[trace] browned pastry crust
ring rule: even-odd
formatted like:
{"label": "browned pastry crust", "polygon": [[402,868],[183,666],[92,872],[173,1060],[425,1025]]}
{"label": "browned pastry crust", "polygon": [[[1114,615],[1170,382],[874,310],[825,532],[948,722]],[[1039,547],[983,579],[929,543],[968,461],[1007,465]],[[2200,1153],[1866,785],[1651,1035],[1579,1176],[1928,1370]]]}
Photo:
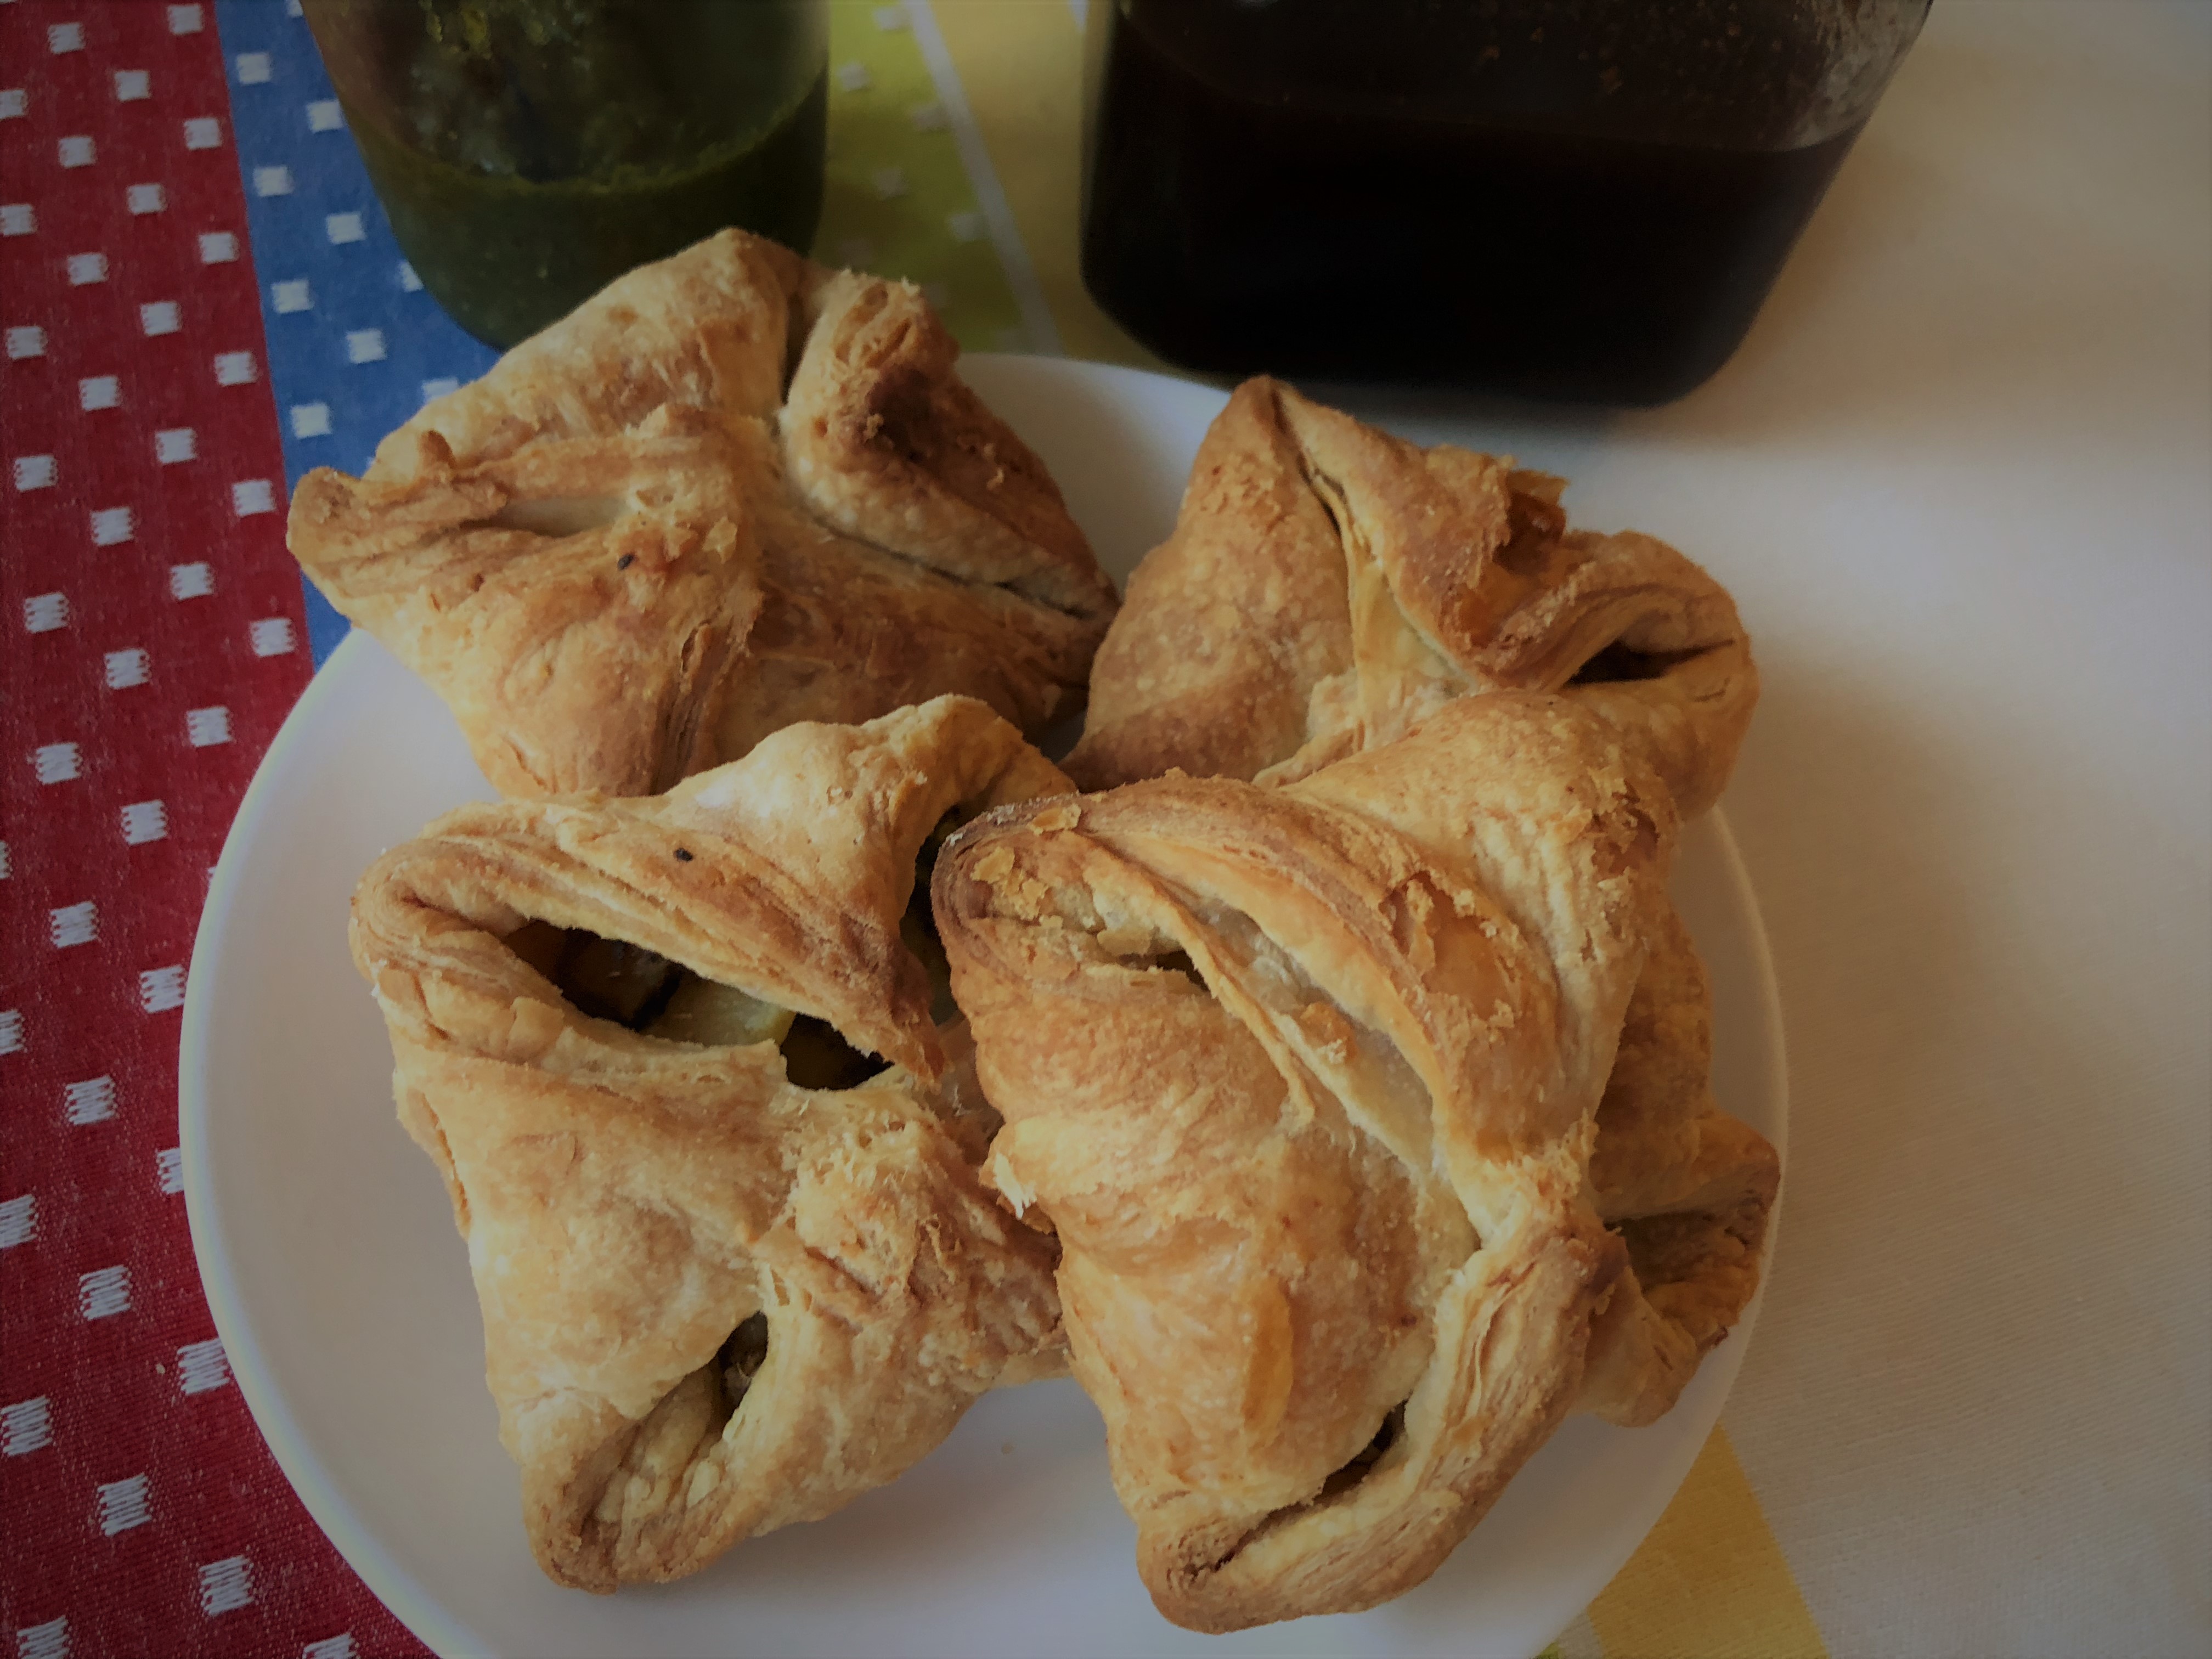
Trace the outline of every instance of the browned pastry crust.
{"label": "browned pastry crust", "polygon": [[1064,1246],[1059,1279],[1074,1370],[1104,1415],[1116,1489],[1138,1525],[1139,1572],[1168,1618],[1209,1632],[1377,1604],[1427,1577],[1576,1401],[1589,1334],[1628,1257],[1588,1201],[1594,1120],[1647,945],[1663,915],[1675,811],[1657,775],[1607,726],[1565,698],[1510,693],[1450,702],[1413,732],[1279,788],[1179,776],[998,811],[961,833],[940,860],[933,896],[987,1092],[1006,1117],[988,1169],[1004,1194],[1049,1217]]}
{"label": "browned pastry crust", "polygon": [[1780,1181],[1776,1150],[1756,1130],[1719,1110],[1711,1089],[1711,993],[1705,971],[1680,917],[1669,909],[1662,921],[1626,1016],[1617,1058],[1599,1109],[1590,1176],[1599,1214],[1626,1240],[1632,1266],[1594,1332],[1580,1407],[1625,1425],[1648,1424],[1670,1409],[1708,1352],[1728,1334],[1758,1288],[1766,1226]]}
{"label": "browned pastry crust", "polygon": [[1559,691],[1593,708],[1645,749],[1688,817],[1706,809],[1723,787],[1758,696],[1747,639],[1726,592],[1679,552],[1643,534],[1570,532],[1558,501],[1563,481],[1446,445],[1423,451],[1262,378],[1240,386],[1201,445],[1173,535],[1141,563],[1094,666],[1086,733],[1066,764],[1079,785],[1096,790],[1180,769],[1196,774],[1286,782],[1356,750],[1394,739],[1454,696],[1510,689]]}
{"label": "browned pastry crust", "polygon": [[[1054,1369],[1058,1337],[1050,1240],[1012,1218],[977,1178],[981,1145],[945,1083],[965,1036],[932,1026],[925,975],[899,939],[919,848],[948,808],[1028,799],[1068,786],[1009,726],[975,701],[947,697],[855,728],[799,725],[657,799],[574,799],[465,807],[377,862],[355,897],[352,948],[388,1021],[400,1118],[441,1172],[471,1255],[503,1442],[521,1468],[525,1519],[534,1553],[556,1581],[597,1590],[689,1573],[738,1540],[828,1512],[896,1475],[937,1444],[981,1392]],[[858,1086],[830,1092],[793,1085],[775,1042],[717,1048],[659,1039],[585,1015],[504,941],[533,921],[644,946],[700,976],[830,1022],[854,1044],[897,1062]],[[742,1387],[724,1357],[756,1314],[765,1317],[765,1358]]]}
{"label": "browned pastry crust", "polygon": [[363,478],[317,468],[294,492],[289,542],[306,572],[331,601],[429,680],[453,708],[487,778],[510,796],[599,790],[641,795],[744,752],[795,720],[860,721],[945,692],[970,694],[1033,732],[1077,705],[1115,598],[1042,465],[956,376],[957,347],[913,286],[819,269],[768,241],[731,230],[618,280],[570,316],[509,352],[483,379],[433,402],[385,441]]}

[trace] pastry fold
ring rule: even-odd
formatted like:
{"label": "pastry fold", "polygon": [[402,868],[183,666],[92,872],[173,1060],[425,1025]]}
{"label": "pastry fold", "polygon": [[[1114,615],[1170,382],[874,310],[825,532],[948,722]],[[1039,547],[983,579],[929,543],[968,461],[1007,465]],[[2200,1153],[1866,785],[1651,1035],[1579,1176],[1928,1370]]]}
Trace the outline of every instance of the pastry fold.
{"label": "pastry fold", "polygon": [[[981,703],[951,696],[856,727],[793,725],[734,762],[653,799],[573,799],[464,807],[380,859],[354,899],[352,949],[389,1024],[400,1119],[441,1170],[470,1255],[503,1442],[520,1467],[525,1519],[534,1554],[553,1579],[595,1590],[689,1573],[738,1540],[830,1512],[927,1454],[983,1390],[1058,1368],[1053,1242],[1011,1217],[975,1170],[995,1120],[961,1069],[965,1031],[932,1024],[928,977],[901,937],[919,854],[948,814],[1066,790],[1061,775]],[[549,938],[623,963],[676,964],[683,988],[792,1022],[815,1019],[890,1066],[844,1089],[798,1087],[775,1040],[720,1046],[667,1039],[579,1009],[545,967]]]}
{"label": "pastry fold", "polygon": [[1137,1523],[1139,1573],[1166,1617],[1207,1632],[1379,1604],[1429,1576],[1577,1400],[1593,1325],[1626,1269],[1627,1251],[1590,1204],[1589,1163],[1598,1109],[1649,942],[1661,925],[1677,817],[1668,791],[1635,748],[1570,699],[1508,692],[1448,703],[1413,733],[1278,787],[1178,776],[997,811],[959,834],[939,862],[933,896],[987,1094],[1006,1116],[987,1169],[1011,1202],[1049,1218],[1063,1245],[1059,1280],[1073,1370],[1104,1415],[1116,1491]]}
{"label": "pastry fold", "polygon": [[1086,731],[1066,768],[1084,788],[1100,789],[1180,769],[1195,775],[1285,781],[1401,735],[1452,698],[1505,690],[1560,692],[1607,720],[1655,763],[1686,817],[1702,812],[1722,793],[1757,698],[1758,679],[1744,631],[1727,592],[1680,553],[1647,536],[1571,531],[1559,501],[1564,481],[1445,444],[1425,451],[1261,378],[1240,386],[1200,446],[1173,534],[1139,565],[1094,666]]}
{"label": "pastry fold", "polygon": [[1680,915],[1669,908],[1662,917],[1626,1012],[1617,1056],[1599,1109],[1590,1179],[1599,1214],[1625,1238],[1632,1264],[1595,1331],[1579,1407],[1624,1425],[1646,1425],[1670,1410],[1704,1358],[1730,1330],[1758,1288],[1768,1222],[1779,1187],[1779,1160],[1774,1147],[1755,1130],[1719,1109],[1711,1086],[1712,999],[1708,976]]}
{"label": "pastry fold", "polygon": [[768,241],[733,229],[621,278],[569,316],[507,353],[483,379],[434,401],[384,441],[364,477],[317,468],[295,490],[288,538],[304,570],[336,607],[387,645],[445,697],[488,779],[508,796],[581,792],[646,795],[745,752],[794,720],[860,721],[945,692],[974,696],[1032,733],[1077,706],[1115,598],[1042,463],[957,377],[957,346],[912,285],[823,270]]}

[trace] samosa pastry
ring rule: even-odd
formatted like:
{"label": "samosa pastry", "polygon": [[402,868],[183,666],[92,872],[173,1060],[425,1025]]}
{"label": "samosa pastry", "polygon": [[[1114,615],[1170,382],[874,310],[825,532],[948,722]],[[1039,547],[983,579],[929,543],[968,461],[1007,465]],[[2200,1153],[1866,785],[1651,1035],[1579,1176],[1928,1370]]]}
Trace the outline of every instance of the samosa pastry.
{"label": "samosa pastry", "polygon": [[1094,666],[1086,732],[1066,767],[1085,788],[1103,788],[1179,769],[1194,774],[1284,782],[1402,734],[1453,697],[1513,689],[1562,692],[1607,719],[1654,761],[1686,818],[1706,809],[1723,788],[1758,695],[1749,644],[1728,593],[1680,553],[1647,536],[1570,531],[1559,501],[1564,481],[1445,444],[1424,451],[1261,378],[1240,386],[1201,444],[1172,536],[1142,562]]}
{"label": "samosa pastry", "polygon": [[656,799],[578,799],[465,807],[377,862],[356,896],[352,947],[389,1024],[399,1116],[443,1175],[475,1275],[503,1443],[521,1468],[524,1518],[537,1559],[556,1581],[597,1590],[689,1573],[741,1539],[829,1513],[922,1457],[982,1391],[1060,1367],[1051,1241],[1010,1217],[975,1172],[995,1120],[960,1069],[965,1032],[933,1021],[931,975],[912,946],[934,951],[912,900],[917,871],[960,813],[1066,789],[1060,775],[980,702],[949,697],[857,727],[797,725]]}
{"label": "samosa pastry", "polygon": [[1412,734],[1279,788],[1180,776],[1000,811],[956,836],[938,866],[934,902],[987,1094],[1006,1117],[987,1168],[1005,1196],[1050,1218],[1064,1249],[1058,1276],[1074,1371],[1104,1415],[1116,1490],[1138,1525],[1139,1572],[1164,1614],[1208,1632],[1377,1604],[1428,1577],[1577,1401],[1593,1322],[1626,1269],[1626,1251],[1588,1201],[1594,1121],[1647,944],[1663,912],[1675,812],[1657,775],[1607,726],[1565,698],[1510,693],[1451,703]]}
{"label": "samosa pastry", "polygon": [[1754,1129],[1718,1109],[1711,1085],[1712,999],[1708,977],[1685,926],[1671,908],[1662,919],[1626,1013],[1617,1056],[1599,1110],[1590,1175],[1599,1214],[1625,1237],[1632,1265],[1595,1332],[1580,1407],[1626,1425],[1650,1423],[1671,1408],[1706,1353],[1729,1333],[1758,1288],[1765,1232],[1779,1183],[1779,1160],[1773,1146]]}
{"label": "samosa pastry", "polygon": [[773,244],[734,229],[621,278],[570,316],[507,353],[483,379],[431,403],[383,442],[364,477],[317,468],[294,493],[289,544],[320,591],[428,680],[451,707],[486,777],[511,797],[586,790],[639,796],[744,753],[794,720],[860,721],[945,692],[975,696],[1031,733],[1079,705],[1091,658],[1115,605],[1114,594],[1042,463],[956,375],[957,347],[913,286],[817,268]]}

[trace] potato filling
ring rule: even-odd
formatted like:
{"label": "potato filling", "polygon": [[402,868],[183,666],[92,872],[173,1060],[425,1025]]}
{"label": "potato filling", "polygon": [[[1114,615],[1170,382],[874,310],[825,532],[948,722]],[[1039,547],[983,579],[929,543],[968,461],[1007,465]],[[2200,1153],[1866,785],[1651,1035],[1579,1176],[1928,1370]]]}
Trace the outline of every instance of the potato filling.
{"label": "potato filling", "polygon": [[[850,1088],[886,1068],[887,1062],[853,1048],[830,1022],[793,1011],[699,975],[642,946],[534,920],[504,938],[506,946],[552,983],[579,1012],[652,1037],[708,1046],[747,1046],[767,1041],[779,1043],[792,1084],[815,1091]],[[930,907],[930,885],[941,847],[967,816],[957,807],[942,816],[917,854],[915,886],[901,924],[902,939],[923,966],[933,990],[931,1018],[940,1024],[958,1015],[951,994],[949,965]]]}
{"label": "potato filling", "polygon": [[811,1090],[848,1088],[883,1069],[884,1062],[854,1049],[827,1023],[698,975],[648,949],[579,929],[562,929],[544,921],[531,921],[503,940],[509,949],[550,981],[579,1012],[649,1036],[707,1046],[746,1046],[772,1041],[781,1047],[790,1082]]}
{"label": "potato filling", "polygon": [[793,1024],[793,1012],[726,985],[702,978],[653,951],[580,929],[562,929],[544,921],[532,921],[504,939],[508,948],[550,981],[579,1012],[646,1035],[710,1046],[738,1046],[781,1039]]}

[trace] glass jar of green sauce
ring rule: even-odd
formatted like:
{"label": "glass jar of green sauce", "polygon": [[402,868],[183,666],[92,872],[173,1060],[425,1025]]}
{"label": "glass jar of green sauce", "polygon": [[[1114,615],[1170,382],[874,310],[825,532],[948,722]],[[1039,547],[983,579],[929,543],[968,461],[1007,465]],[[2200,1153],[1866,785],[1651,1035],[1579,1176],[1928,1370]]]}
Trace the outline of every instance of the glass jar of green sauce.
{"label": "glass jar of green sauce", "polygon": [[821,214],[827,104],[827,31],[825,0],[306,0],[305,13],[398,240],[425,285],[469,332],[506,348],[564,314],[623,272],[735,224],[804,252]]}

